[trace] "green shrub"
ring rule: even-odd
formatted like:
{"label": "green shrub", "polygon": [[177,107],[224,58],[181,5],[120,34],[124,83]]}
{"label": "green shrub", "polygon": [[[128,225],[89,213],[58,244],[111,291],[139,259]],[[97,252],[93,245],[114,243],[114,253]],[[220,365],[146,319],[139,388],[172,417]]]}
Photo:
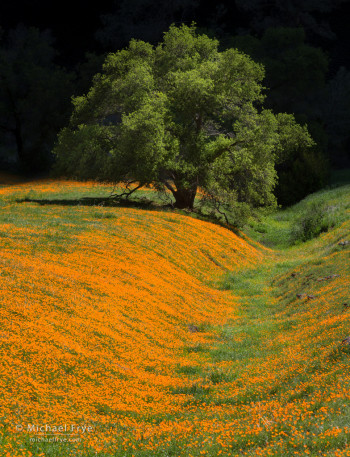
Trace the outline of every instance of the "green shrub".
{"label": "green shrub", "polygon": [[312,239],[318,236],[323,232],[326,232],[335,225],[335,218],[332,209],[334,208],[314,203],[307,207],[305,212],[295,221],[292,227],[291,237],[293,243],[304,242]]}

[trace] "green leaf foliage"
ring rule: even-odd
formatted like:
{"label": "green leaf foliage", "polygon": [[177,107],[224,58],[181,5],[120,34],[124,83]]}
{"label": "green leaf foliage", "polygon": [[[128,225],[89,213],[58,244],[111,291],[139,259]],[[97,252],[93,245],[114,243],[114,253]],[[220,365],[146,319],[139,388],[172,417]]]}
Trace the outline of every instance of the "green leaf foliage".
{"label": "green leaf foliage", "polygon": [[155,47],[142,41],[132,40],[127,49],[108,55],[101,73],[95,76],[90,91],[84,96],[74,98],[74,110],[69,126],[61,132],[55,151],[57,157],[56,172],[82,179],[93,178],[115,181],[136,181],[144,185],[152,184],[159,189],[169,189],[178,208],[192,208],[198,188],[203,189],[203,195],[218,211],[229,206],[238,214],[256,208],[276,205],[273,191],[276,181],[275,162],[297,145],[307,149],[312,141],[306,129],[297,125],[291,115],[275,116],[271,111],[262,109],[264,67],[233,48],[220,53],[218,41],[197,33],[194,25],[171,26],[162,43]]}

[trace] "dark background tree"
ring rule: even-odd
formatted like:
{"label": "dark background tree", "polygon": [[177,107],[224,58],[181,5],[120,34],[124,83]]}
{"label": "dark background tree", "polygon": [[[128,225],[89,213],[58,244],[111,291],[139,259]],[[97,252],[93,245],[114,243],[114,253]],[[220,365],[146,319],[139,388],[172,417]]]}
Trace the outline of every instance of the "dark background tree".
{"label": "dark background tree", "polygon": [[51,151],[58,131],[62,126],[69,112],[69,98],[73,88],[71,75],[53,63],[55,50],[52,45],[52,39],[49,32],[40,32],[36,29],[23,26],[18,26],[2,36],[0,51],[0,128],[2,132],[0,139],[0,146],[17,157],[23,169],[33,171],[41,171],[48,168],[50,163]]}
{"label": "dark background tree", "polygon": [[260,39],[250,35],[244,35],[233,37],[230,45],[236,47],[250,55],[254,60],[263,64],[266,70],[265,84],[267,89],[266,107],[281,112],[293,113],[297,121],[302,124],[307,124],[310,132],[316,144],[306,155],[304,150],[294,150],[286,160],[277,165],[277,169],[280,179],[276,191],[279,202],[284,205],[296,202],[314,189],[322,187],[326,184],[329,169],[327,147],[328,138],[324,127],[326,121],[322,107],[325,105],[326,79],[328,68],[328,59],[326,54],[322,49],[306,44],[304,28],[277,27],[266,29]]}
{"label": "dark background tree", "polygon": [[332,40],[337,38],[330,24],[329,18],[329,14],[339,9],[341,5],[347,2],[347,0],[267,0],[236,0],[237,9],[249,13],[250,19],[248,27],[251,32],[261,34],[267,29],[273,27],[300,27],[305,30],[310,40],[316,43],[320,40]]}
{"label": "dark background tree", "polygon": [[164,32],[168,29],[170,24],[191,22],[199,5],[199,0],[174,0],[167,2],[160,2],[157,0],[123,0],[114,3],[114,12],[101,16],[102,26],[96,33],[97,40],[101,42],[103,46],[108,48],[119,49],[128,45],[129,41],[133,38],[143,40],[147,42],[156,43],[161,40]]}

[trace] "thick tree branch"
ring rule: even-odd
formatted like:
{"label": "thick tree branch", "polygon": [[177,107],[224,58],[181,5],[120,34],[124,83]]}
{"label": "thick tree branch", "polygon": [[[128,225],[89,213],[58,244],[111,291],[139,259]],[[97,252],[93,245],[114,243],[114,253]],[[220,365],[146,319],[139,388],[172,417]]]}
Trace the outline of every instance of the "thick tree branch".
{"label": "thick tree branch", "polygon": [[176,191],[172,185],[166,180],[165,180],[161,182],[163,182],[163,183],[167,188],[169,190],[174,194]]}
{"label": "thick tree branch", "polygon": [[137,190],[144,186],[144,183],[141,183],[132,189],[130,189],[130,186],[135,183],[139,181],[136,180],[131,181],[127,182],[126,187],[126,191],[125,191],[120,194],[113,194],[114,188],[113,190],[109,197],[110,198],[119,198],[117,199],[124,197],[125,195],[127,199]]}

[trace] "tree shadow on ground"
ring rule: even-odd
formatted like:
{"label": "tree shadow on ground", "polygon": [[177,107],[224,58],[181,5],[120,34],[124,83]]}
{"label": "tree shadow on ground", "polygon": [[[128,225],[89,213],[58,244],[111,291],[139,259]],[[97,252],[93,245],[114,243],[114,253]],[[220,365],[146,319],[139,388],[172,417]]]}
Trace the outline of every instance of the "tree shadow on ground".
{"label": "tree shadow on ground", "polygon": [[145,197],[129,199],[125,198],[92,197],[83,197],[76,199],[41,199],[29,198],[17,199],[15,203],[36,203],[43,206],[48,205],[75,206],[87,206],[99,208],[131,208],[151,211],[164,212],[169,211],[188,216],[223,227],[233,232],[238,236],[242,237],[240,230],[230,224],[228,225],[216,217],[203,214],[198,210],[193,210],[193,211],[184,209],[180,210],[175,208],[171,203],[156,202]]}
{"label": "tree shadow on ground", "polygon": [[73,206],[93,206],[102,208],[105,207],[119,207],[144,209],[161,211],[174,208],[169,204],[158,204],[147,198],[140,198],[136,200],[120,199],[114,199],[103,197],[83,197],[76,199],[39,199],[31,198],[17,199],[15,203],[36,203],[43,206],[46,205]]}

